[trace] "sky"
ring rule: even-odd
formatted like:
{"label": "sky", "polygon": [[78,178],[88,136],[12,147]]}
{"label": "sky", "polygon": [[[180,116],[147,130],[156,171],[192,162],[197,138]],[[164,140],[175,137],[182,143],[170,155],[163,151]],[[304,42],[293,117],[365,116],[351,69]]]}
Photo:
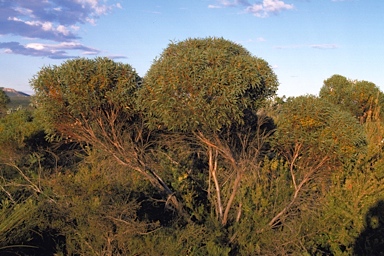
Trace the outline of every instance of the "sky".
{"label": "sky", "polygon": [[352,80],[365,80],[375,83],[383,92],[384,88],[384,9],[384,0],[136,0],[0,0],[0,87],[11,88],[28,93],[33,93],[29,83],[42,67],[59,65],[69,59],[81,57],[87,58],[106,57],[131,65],[143,78],[155,60],[170,43],[192,38],[221,37],[241,45],[247,49],[251,54],[268,62],[279,79],[278,96],[297,96],[311,94],[318,95],[324,80],[335,74],[342,75]]}

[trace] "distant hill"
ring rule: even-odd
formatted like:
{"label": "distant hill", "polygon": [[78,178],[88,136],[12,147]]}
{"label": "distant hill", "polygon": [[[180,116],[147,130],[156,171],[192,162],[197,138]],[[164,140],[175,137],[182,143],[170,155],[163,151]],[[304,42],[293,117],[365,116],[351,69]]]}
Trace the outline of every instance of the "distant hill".
{"label": "distant hill", "polygon": [[17,91],[15,89],[7,88],[2,88],[5,93],[10,97],[29,97],[31,96],[23,92]]}
{"label": "distant hill", "polygon": [[7,88],[2,88],[3,91],[7,94],[11,101],[7,106],[9,108],[16,108],[20,106],[24,107],[28,107],[30,103],[31,98],[30,95],[23,92],[17,91],[15,89]]}

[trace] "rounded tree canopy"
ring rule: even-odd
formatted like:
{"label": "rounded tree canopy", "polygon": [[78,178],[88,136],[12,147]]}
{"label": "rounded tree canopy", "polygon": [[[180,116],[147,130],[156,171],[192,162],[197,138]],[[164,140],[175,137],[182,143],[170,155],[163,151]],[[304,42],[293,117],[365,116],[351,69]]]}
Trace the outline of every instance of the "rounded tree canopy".
{"label": "rounded tree canopy", "polygon": [[384,95],[374,83],[366,81],[351,80],[341,75],[334,75],[323,82],[324,84],[320,91],[319,96],[333,103],[338,105],[343,109],[350,112],[360,120],[360,122],[364,122],[375,111],[383,117],[383,113],[382,106],[384,106]]}
{"label": "rounded tree canopy", "polygon": [[325,80],[323,85],[320,91],[319,96],[322,98],[326,98],[330,101],[334,103],[339,105],[343,104],[347,97],[350,95],[351,91],[351,81],[346,78],[346,77],[339,75],[333,75],[333,76]]}
{"label": "rounded tree canopy", "polygon": [[31,85],[36,93],[36,99],[38,106],[44,113],[47,119],[47,124],[52,124],[54,129],[64,133],[69,130],[75,131],[77,126],[86,122],[88,126],[92,126],[94,122],[104,122],[107,118],[110,122],[113,118],[119,118],[119,113],[124,113],[124,118],[129,118],[133,116],[135,112],[135,98],[140,78],[130,65],[118,63],[106,58],[86,59],[80,58],[67,61],[60,66],[44,67],[39,72],[31,81]]}
{"label": "rounded tree canopy", "polygon": [[149,124],[153,127],[164,126],[172,130],[193,130],[200,129],[217,130],[234,123],[243,124],[244,112],[248,110],[254,111],[262,105],[268,97],[274,96],[278,86],[277,78],[267,62],[262,59],[253,56],[242,46],[221,38],[207,38],[205,39],[189,39],[176,43],[171,43],[153,64],[144,79],[143,86],[139,93],[139,105],[148,116]]}
{"label": "rounded tree canopy", "polygon": [[307,156],[311,155],[318,159],[325,155],[329,155],[331,159],[336,160],[348,159],[353,156],[358,152],[362,152],[365,148],[366,143],[366,139],[363,127],[359,125],[356,119],[348,112],[341,109],[329,101],[313,96],[301,96],[292,99],[281,105],[276,121],[277,126],[277,130],[275,134],[276,142],[280,147],[284,147],[283,151],[289,151],[286,147],[290,147],[298,142],[308,149]]}

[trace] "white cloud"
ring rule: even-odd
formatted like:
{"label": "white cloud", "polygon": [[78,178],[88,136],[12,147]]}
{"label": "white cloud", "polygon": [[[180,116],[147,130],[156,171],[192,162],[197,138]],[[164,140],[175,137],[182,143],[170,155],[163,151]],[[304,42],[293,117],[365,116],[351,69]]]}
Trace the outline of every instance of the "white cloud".
{"label": "white cloud", "polygon": [[21,7],[18,7],[14,8],[15,11],[22,15],[28,16],[33,14],[33,10]]}
{"label": "white cloud", "polygon": [[72,25],[70,26],[73,31],[77,31],[81,28],[80,27],[76,25]]}
{"label": "white cloud", "polygon": [[48,32],[52,32],[64,35],[65,36],[67,36],[71,34],[69,29],[63,25],[59,25],[55,28],[52,22],[43,22],[35,20],[33,21],[24,21],[21,19],[14,17],[13,18],[9,18],[7,19],[22,23],[29,26],[36,27],[40,28],[42,31]]}
{"label": "white cloud", "polygon": [[262,37],[258,37],[256,40],[259,42],[265,42],[266,40],[266,39]]}
{"label": "white cloud", "polygon": [[31,43],[24,45],[19,44],[21,43],[15,42],[8,42],[6,43],[0,43],[0,48],[5,49],[4,52],[10,54],[17,54],[29,56],[42,57],[48,57],[52,59],[65,59],[77,57],[79,55],[68,55],[68,51],[82,51],[82,55],[86,54],[89,55],[96,55],[100,53],[100,51],[96,49],[88,47],[76,42],[66,42],[54,44]]}
{"label": "white cloud", "polygon": [[236,0],[232,1],[224,0],[218,0],[218,4],[216,5],[211,4],[207,7],[212,9],[216,8],[233,7],[241,7],[246,13],[250,13],[257,17],[263,18],[268,17],[271,13],[276,14],[282,11],[286,10],[290,10],[294,8],[294,4],[288,4],[281,0],[263,0],[259,2],[254,4],[250,4],[247,0]]}
{"label": "white cloud", "polygon": [[245,10],[248,12],[256,14],[262,11],[263,9],[263,5],[261,4],[254,4],[252,5],[247,7]]}
{"label": "white cloud", "polygon": [[35,43],[31,43],[29,44],[28,44],[24,47],[37,50],[43,50],[45,48],[43,44]]}
{"label": "white cloud", "polygon": [[266,39],[262,37],[257,37],[259,38],[253,39],[251,38],[247,40],[239,41],[235,41],[240,44],[251,43],[257,43],[264,42],[268,41]]}
{"label": "white cloud", "polygon": [[33,26],[38,26],[42,23],[41,22],[37,21],[27,21],[19,20],[17,21],[22,22],[28,25]]}
{"label": "white cloud", "polygon": [[7,20],[10,21],[15,21],[22,22],[22,20],[16,17],[8,17]]}
{"label": "white cloud", "polygon": [[92,25],[96,25],[96,20],[92,18],[87,17],[86,20],[86,21]]}
{"label": "white cloud", "polygon": [[70,33],[68,29],[64,26],[63,25],[59,25],[57,28],[57,30],[58,32],[63,34],[64,35],[68,35]]}
{"label": "white cloud", "polygon": [[278,0],[263,0],[263,2],[259,4],[254,4],[250,6],[249,6],[245,9],[247,13],[248,12],[251,13],[257,17],[268,17],[270,13],[272,13],[276,14],[284,10],[290,10],[294,8],[295,7],[291,4],[286,4],[285,2]]}
{"label": "white cloud", "polygon": [[96,55],[100,52],[94,51],[86,51],[81,54],[85,55]]}
{"label": "white cloud", "polygon": [[230,2],[232,1],[224,0],[219,0],[220,5],[221,5],[225,7],[232,6],[236,6],[238,3],[238,1]]}
{"label": "white cloud", "polygon": [[[0,0],[1,9],[0,22],[0,36],[5,36],[9,35],[36,40],[44,40],[54,42],[51,44],[44,44],[37,42],[29,44],[24,44],[16,41],[8,42],[0,42],[0,48],[6,53],[18,54],[27,56],[46,57],[54,59],[62,59],[76,57],[78,56],[78,51],[88,54],[97,54],[101,51],[76,43],[81,38],[78,34],[82,25],[88,23],[94,25],[101,15],[109,14],[113,9],[122,8],[121,0],[117,0],[112,4],[106,0],[12,0]],[[77,53],[75,55],[71,54],[73,50]]]}
{"label": "white cloud", "polygon": [[263,5],[266,11],[269,12],[278,12],[282,10],[288,10],[293,9],[293,5],[291,4],[287,4],[282,1],[276,0],[264,0],[263,3]]}
{"label": "white cloud", "polygon": [[333,49],[340,48],[335,44],[314,44],[309,46],[312,48],[321,49]]}
{"label": "white cloud", "polygon": [[82,8],[89,8],[97,15],[102,15],[108,13],[108,11],[110,11],[112,7],[102,4],[98,3],[103,1],[95,0],[76,0],[74,1],[80,4],[81,4]]}
{"label": "white cloud", "polygon": [[45,32],[46,31],[52,30],[53,26],[51,22],[46,22],[42,23],[42,28]]}
{"label": "white cloud", "polygon": [[0,34],[6,35],[9,34],[27,37],[58,41],[78,39],[79,38],[74,32],[79,30],[70,29],[73,26],[79,26],[85,23],[89,23],[95,25],[97,20],[101,15],[105,15],[115,8],[121,8],[121,3],[107,4],[107,0],[42,0],[36,0],[32,1],[23,0],[13,1],[7,0],[2,2],[1,13],[5,15],[0,15]]}
{"label": "white cloud", "polygon": [[255,39],[249,39],[248,42],[266,42],[266,39],[263,37],[259,37]]}

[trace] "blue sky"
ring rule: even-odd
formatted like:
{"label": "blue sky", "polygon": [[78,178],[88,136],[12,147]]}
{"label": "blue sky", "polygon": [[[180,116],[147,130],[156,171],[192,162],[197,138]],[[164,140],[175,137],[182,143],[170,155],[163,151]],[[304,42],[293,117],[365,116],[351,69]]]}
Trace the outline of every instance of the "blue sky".
{"label": "blue sky", "polygon": [[79,57],[93,58],[99,56],[112,58],[116,61],[130,64],[143,77],[153,62],[171,41],[180,41],[188,38],[221,37],[243,45],[255,56],[265,59],[273,68],[280,82],[278,95],[295,96],[307,94],[318,94],[324,80],[336,73],[354,79],[371,81],[384,90],[384,1],[379,0],[187,0],[29,0],[0,0],[0,86],[30,92],[29,81],[43,66],[58,65],[67,59]]}

